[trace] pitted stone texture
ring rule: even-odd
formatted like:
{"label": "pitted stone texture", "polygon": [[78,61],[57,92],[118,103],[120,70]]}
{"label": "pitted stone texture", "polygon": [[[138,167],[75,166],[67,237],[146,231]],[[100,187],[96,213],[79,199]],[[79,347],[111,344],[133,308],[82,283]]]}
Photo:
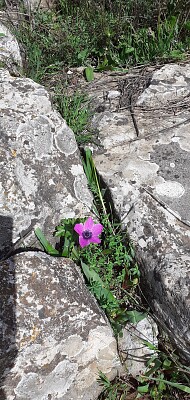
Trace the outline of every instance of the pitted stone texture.
{"label": "pitted stone texture", "polygon": [[[146,120],[146,110],[143,111],[143,121],[145,132],[149,133],[132,139],[128,138],[129,132],[127,125],[123,127],[123,133],[126,129],[126,141],[122,139],[122,143],[116,144],[115,135],[117,131],[113,134],[111,129],[106,125],[107,137],[104,133],[104,125],[99,130],[100,141],[103,137],[104,150],[96,151],[94,158],[97,169],[108,185],[111,192],[116,209],[128,230],[136,246],[138,257],[140,261],[144,285],[145,293],[161,322],[173,338],[179,351],[190,361],[189,300],[190,294],[189,290],[190,268],[190,182],[189,178],[190,162],[190,113],[188,109],[176,116],[175,124],[170,128],[165,129],[166,125],[171,123],[171,114],[165,115],[164,119],[159,122],[158,126],[154,124],[155,110]],[[166,76],[170,76],[168,83],[163,85],[166,94],[164,98],[168,99],[167,90],[174,94],[177,88],[172,88],[179,82],[184,82],[185,92],[179,92],[187,96],[190,66],[181,67],[172,65],[164,67],[160,72],[154,73],[161,81],[162,71],[164,75],[163,81],[165,82]],[[154,101],[154,96],[160,90],[155,83],[153,93],[149,88],[141,98],[146,100],[146,105]],[[171,80],[171,71],[178,71],[176,78]],[[138,128],[141,133],[141,119],[136,119]],[[166,100],[160,101],[161,107]],[[184,74],[180,78],[180,70]],[[101,121],[105,120],[102,114]],[[184,76],[187,69],[187,77]],[[111,127],[114,118],[110,122]],[[149,102],[148,93],[151,97]]]}
{"label": "pitted stone texture", "polygon": [[147,361],[155,352],[155,350],[149,348],[144,342],[148,342],[157,349],[158,347],[158,340],[157,338],[158,334],[158,330],[157,326],[154,321],[150,318],[146,318],[135,324],[127,324],[123,332],[123,337],[119,338],[118,347],[120,351],[124,364],[130,374],[135,377],[145,373],[147,369]]}
{"label": "pitted stone texture", "polygon": [[[95,400],[102,389],[97,382],[98,370],[102,370],[110,379],[114,378],[120,365],[115,338],[105,316],[99,308],[96,302],[86,287],[79,268],[70,260],[53,258],[43,253],[28,252],[16,256],[1,263],[1,330],[3,334],[1,342],[2,350],[0,366],[4,393],[6,400],[42,400],[49,399],[54,400],[58,399],[65,400]],[[12,354],[12,361],[9,354]]]}
{"label": "pitted stone texture", "polygon": [[130,113],[128,112],[124,113],[105,111],[106,112],[96,113],[92,120],[92,128],[99,132],[99,136],[100,140],[102,146],[108,150],[110,148],[117,147],[118,145],[122,146],[128,141],[136,138],[136,134],[134,128]]}
{"label": "pitted stone texture", "polygon": [[0,68],[5,67],[12,73],[17,75],[18,74],[18,70],[22,71],[22,60],[21,58],[19,46],[16,39],[4,25],[0,22],[0,31],[3,35],[4,36],[0,36]]}
{"label": "pitted stone texture", "polygon": [[156,106],[160,108],[163,106],[168,106],[169,102],[179,100],[189,96],[190,92],[190,65],[187,64],[182,66],[175,64],[169,64],[171,65],[166,65],[159,70],[154,73],[151,80],[151,84],[149,86],[138,99],[137,104],[139,106],[147,106],[151,107]]}
{"label": "pitted stone texture", "polygon": [[179,66],[175,64],[165,65],[165,66],[153,74],[151,82],[147,89],[142,93],[137,102],[134,111],[135,118],[139,129],[139,136],[152,135],[158,134],[165,135],[167,132],[177,128],[184,130],[184,125],[189,124],[190,119],[190,115],[188,110],[189,106],[190,84],[190,65]]}
{"label": "pitted stone texture", "polygon": [[[104,71],[103,73],[97,72],[94,73],[94,80],[90,82],[86,82],[84,78],[84,73],[82,77],[80,76],[81,70],[80,67],[73,71],[78,71],[79,75],[79,79],[80,85],[81,90],[88,94],[88,95],[91,100],[90,104],[93,114],[95,112],[100,113],[104,111],[113,111],[117,112],[120,106],[121,92],[118,88],[118,84],[123,75],[110,73],[110,71]],[[76,90],[76,88],[73,89]]]}
{"label": "pitted stone texture", "polygon": [[[1,177],[0,182],[0,215],[4,217],[11,217],[13,221],[13,243],[19,238],[22,233],[37,225],[50,235],[61,218],[80,216],[87,214],[92,202],[92,198],[88,190],[86,178],[83,171],[75,138],[72,131],[58,113],[54,111],[48,94],[44,88],[31,80],[11,77],[7,71],[1,69],[0,80],[0,107],[2,111],[0,122],[1,135],[0,154]],[[2,249],[6,245],[6,241],[0,243]]]}
{"label": "pitted stone texture", "polygon": [[179,221],[169,212],[154,200],[152,197],[145,193],[141,194],[128,218],[128,230],[131,238],[136,246],[137,258],[141,266],[141,271],[142,277],[141,281],[146,298],[158,317],[160,322],[169,334],[179,352],[180,356],[185,358],[189,363],[190,359],[190,327],[189,323],[190,319],[190,253],[189,249],[190,239],[190,231],[189,227]]}

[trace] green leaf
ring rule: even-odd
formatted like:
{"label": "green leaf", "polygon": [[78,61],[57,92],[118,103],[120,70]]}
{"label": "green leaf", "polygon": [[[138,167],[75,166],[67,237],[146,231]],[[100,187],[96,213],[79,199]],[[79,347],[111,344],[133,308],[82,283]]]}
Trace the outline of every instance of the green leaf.
{"label": "green leaf", "polygon": [[57,225],[56,230],[54,234],[55,237],[61,237],[65,235],[65,227],[61,225],[59,226],[58,227]]}
{"label": "green leaf", "polygon": [[112,305],[118,306],[118,302],[116,298],[114,296],[111,291],[106,288],[104,283],[100,277],[94,270],[90,269],[89,268],[86,264],[81,261],[81,266],[84,274],[89,282],[96,282],[100,284],[100,288],[99,293],[95,292],[98,296],[98,300],[101,300],[102,296],[107,302],[109,306],[110,303],[112,303]]}
{"label": "green leaf", "polygon": [[167,359],[165,359],[163,363],[163,368],[167,368],[166,369],[171,367],[171,360]]}
{"label": "green leaf", "polygon": [[92,281],[91,280],[101,283],[102,287],[103,285],[103,283],[100,277],[95,271],[91,269],[91,271],[89,268],[85,263],[81,261],[81,263],[82,269],[88,281]]}
{"label": "green leaf", "polygon": [[84,72],[85,74],[86,79],[89,83],[90,82],[94,80],[94,71],[92,67],[86,67]]}
{"label": "green leaf", "polygon": [[44,250],[50,255],[54,256],[58,256],[60,255],[59,253],[47,240],[40,229],[41,228],[37,228],[35,231],[35,234],[38,239],[43,247],[44,247]]}
{"label": "green leaf", "polygon": [[66,237],[65,236],[63,251],[62,249],[62,254],[61,252],[62,257],[69,257],[70,240]]}
{"label": "green leaf", "polygon": [[162,381],[160,381],[158,387],[158,391],[162,392],[162,391],[166,390],[166,386],[164,382]]}
{"label": "green leaf", "polygon": [[131,310],[133,311],[128,311],[127,310],[126,315],[128,319],[131,323],[136,323],[142,320],[147,317],[147,314],[145,313],[139,312],[135,310]]}
{"label": "green leaf", "polygon": [[88,50],[86,49],[82,50],[82,51],[78,53],[77,57],[78,59],[79,60],[83,63],[86,58],[87,58],[88,54]]}
{"label": "green leaf", "polygon": [[141,386],[138,387],[137,390],[139,393],[148,393],[149,389],[149,382],[148,384]]}
{"label": "green leaf", "polygon": [[177,50],[174,50],[170,51],[169,56],[173,58],[174,59],[185,59],[185,55],[179,50],[175,49]]}
{"label": "green leaf", "polygon": [[[185,392],[190,394],[190,387],[184,385],[180,383],[176,383],[165,380],[164,379],[154,378],[151,377],[150,379],[157,382],[161,382],[165,384],[169,385],[178,389]],[[148,378],[146,377],[144,376],[144,378]]]}
{"label": "green leaf", "polygon": [[147,346],[150,350],[157,351],[158,351],[158,348],[156,346],[149,342],[145,340],[142,340],[142,341],[146,347]]}
{"label": "green leaf", "polygon": [[0,37],[4,37],[6,35],[4,33],[0,33]]}

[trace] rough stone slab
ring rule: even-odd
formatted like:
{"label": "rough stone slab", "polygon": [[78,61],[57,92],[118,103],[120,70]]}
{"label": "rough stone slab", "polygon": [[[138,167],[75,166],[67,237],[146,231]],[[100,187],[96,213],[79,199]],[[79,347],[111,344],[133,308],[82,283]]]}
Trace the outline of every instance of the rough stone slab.
{"label": "rough stone slab", "polygon": [[155,134],[164,135],[169,131],[182,128],[181,126],[190,122],[190,115],[188,110],[190,91],[190,66],[186,65],[182,66],[174,64],[164,66],[153,74],[151,82],[147,89],[140,95],[134,109],[134,113],[139,131],[139,136],[142,137]]}
{"label": "rough stone slab", "polygon": [[[170,133],[163,135],[153,136],[133,141],[122,146],[114,147],[115,143],[113,139],[113,147],[111,151],[111,144],[104,154],[96,155],[96,164],[100,170],[107,178],[108,182],[115,194],[116,205],[124,208],[122,213],[128,212],[131,206],[131,201],[135,202],[139,195],[139,189],[149,191],[159,201],[167,207],[181,220],[190,225],[190,211],[189,207],[190,201],[190,184],[189,179],[190,157],[189,153],[190,149],[190,122],[177,129],[177,128]],[[123,194],[117,189],[118,179],[120,179],[119,185],[123,188]],[[113,138],[109,135],[109,143]],[[114,189],[114,183],[116,183],[116,187]],[[107,169],[110,164],[111,168]],[[128,200],[126,197],[128,192]]]}
{"label": "rough stone slab", "polygon": [[67,125],[58,112],[53,109],[50,98],[45,88],[29,79],[11,77],[7,71],[0,70],[0,133],[1,137],[0,150],[0,165],[1,169],[0,188],[0,216],[4,220],[3,237],[0,244],[1,250],[7,243],[7,217],[9,221],[9,226],[13,226],[12,233],[12,242],[15,243],[26,231],[31,230],[36,226],[40,226],[48,235],[52,234],[55,226],[59,223],[60,219],[64,218],[87,215],[92,202],[92,197],[88,190],[86,178],[84,174],[77,146],[73,132]]}
{"label": "rough stone slab", "polygon": [[[86,82],[84,78],[84,71],[84,67],[80,67],[72,70],[75,74],[77,72],[78,77],[77,77],[80,83],[80,89],[88,95],[91,100],[90,105],[91,105],[92,113],[96,112],[109,111],[113,111],[117,112],[120,104],[121,92],[118,88],[118,84],[121,77],[119,74],[114,76],[110,72],[106,71],[102,72],[94,72],[94,80],[90,82]],[[83,75],[81,76],[82,71]]]}
{"label": "rough stone slab", "polygon": [[150,107],[156,107],[160,108],[168,106],[175,101],[178,101],[183,99],[190,95],[190,65],[186,64],[185,65],[169,64],[156,71],[153,75],[151,81],[150,85],[144,91],[139,98],[137,102],[137,106]]}
{"label": "rough stone slab", "polygon": [[0,22],[0,33],[4,33],[4,36],[0,36],[0,68],[4,67],[8,68],[8,70],[17,75],[18,74],[18,70],[22,71],[22,61],[20,53],[20,51],[18,43],[16,39],[4,25]]}
{"label": "rough stone slab", "polygon": [[0,399],[13,400],[58,400],[95,400],[102,389],[97,382],[98,370],[102,370],[110,379],[114,378],[120,365],[117,350],[117,345],[110,326],[104,314],[99,308],[95,300],[86,287],[80,271],[71,260],[54,258],[41,253],[28,252],[16,256],[3,262],[0,267],[1,280],[0,297],[1,301],[0,305],[1,321],[0,329],[1,335],[1,352],[0,369],[3,382],[3,388],[0,395]]}
{"label": "rough stone slab", "polygon": [[140,321],[136,324],[127,324],[123,331],[123,335],[118,341],[118,346],[122,359],[127,370],[131,375],[135,377],[140,375],[144,375],[147,369],[147,360],[149,360],[155,352],[155,351],[151,349],[145,345],[144,341],[151,343],[156,349],[158,346],[158,340],[157,338],[158,334],[158,330],[157,326],[153,320],[149,317],[144,319]]}
{"label": "rough stone slab", "polygon": [[93,128],[99,131],[101,140],[101,145],[108,150],[110,148],[117,147],[118,145],[123,146],[127,142],[136,138],[136,134],[130,113],[128,112],[124,113],[118,112],[104,111],[106,112],[96,113],[92,121],[92,128]]}
{"label": "rough stone slab", "polygon": [[142,277],[141,281],[144,293],[160,323],[165,329],[173,341],[175,347],[179,352],[180,356],[190,363],[190,331],[189,327],[190,315],[190,254],[189,250],[190,238],[190,231],[189,227],[179,221],[169,212],[148,195],[144,193],[135,204],[134,209],[128,217],[126,225],[131,238],[135,244],[137,257],[141,266],[141,273]]}
{"label": "rough stone slab", "polygon": [[135,108],[134,114],[138,129],[139,138],[151,136],[164,136],[169,132],[173,133],[174,137],[176,133],[175,130],[185,129],[184,128],[190,121],[190,116],[189,112],[184,109],[180,110],[176,110],[176,106],[172,109],[171,107],[168,111],[167,108],[159,110],[153,108],[144,110],[140,108]]}
{"label": "rough stone slab", "polygon": [[[190,257],[190,183],[189,179],[190,161],[190,113],[187,108],[184,113],[180,124],[165,130],[166,125],[170,125],[171,114],[156,128],[153,124],[154,112],[151,119],[144,117],[143,122],[145,131],[151,134],[129,140],[127,125],[122,129],[126,131],[126,142],[115,144],[115,137],[111,130],[107,137],[108,147],[104,133],[104,128],[99,126],[99,139],[103,139],[104,149],[95,152],[94,158],[97,169],[108,185],[111,192],[116,209],[128,230],[136,246],[137,255],[141,265],[142,283],[149,302],[159,319],[175,342],[176,347],[186,359],[190,361],[190,333],[189,329],[190,313],[189,309]],[[163,83],[165,92],[164,100],[159,100],[163,105],[165,100],[170,98],[167,90],[172,93],[176,91],[171,88],[176,85],[176,81],[185,82],[184,96],[188,95],[187,91],[190,67],[172,66],[165,67],[154,74],[160,77],[163,70],[163,81],[168,76],[169,83]],[[153,93],[150,85],[149,93],[147,88],[141,98],[146,100],[146,104],[149,104],[148,94],[150,94],[150,105],[154,100],[154,93],[161,95],[155,83]],[[171,68],[178,72],[176,80],[171,78]],[[187,69],[187,79],[179,75],[182,67],[183,74]],[[141,130],[140,121],[137,127]],[[158,107],[157,96],[155,101]],[[110,128],[106,126],[108,133]]]}

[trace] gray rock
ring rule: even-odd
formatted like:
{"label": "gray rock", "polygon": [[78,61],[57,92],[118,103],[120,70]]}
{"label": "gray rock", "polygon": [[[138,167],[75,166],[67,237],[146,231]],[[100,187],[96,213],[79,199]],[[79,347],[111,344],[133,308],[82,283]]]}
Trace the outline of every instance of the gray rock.
{"label": "gray rock", "polygon": [[22,61],[20,53],[20,51],[18,43],[16,39],[4,25],[0,22],[0,34],[3,34],[3,36],[0,36],[0,68],[6,68],[12,73],[15,75],[19,75],[19,74],[22,70]]}
{"label": "gray rock", "polygon": [[127,122],[122,127],[122,135],[120,135],[121,125],[117,128],[115,122],[115,114],[109,114],[109,124],[107,120],[107,112],[99,114],[94,117],[94,122],[99,130],[99,138],[104,147],[100,152],[96,151],[94,158],[97,169],[110,188],[115,206],[136,247],[137,257],[141,266],[142,284],[147,300],[174,342],[181,355],[190,361],[190,332],[189,328],[190,314],[189,286],[190,276],[190,253],[189,249],[190,241],[190,183],[189,179],[190,159],[190,114],[189,107],[190,79],[190,66],[169,65],[155,72],[150,85],[140,97],[134,109],[134,115],[122,110],[121,118]]}
{"label": "gray rock", "polygon": [[127,370],[131,375],[135,377],[145,373],[147,369],[147,362],[156,351],[151,349],[144,343],[147,342],[153,346],[157,349],[158,345],[158,341],[157,338],[158,334],[158,330],[157,326],[153,320],[149,317],[144,319],[140,321],[136,324],[127,324],[123,332],[123,337],[119,338],[118,347],[125,366]]}
{"label": "gray rock", "polygon": [[103,371],[110,379],[114,378],[120,365],[117,350],[117,345],[110,326],[104,314],[99,308],[95,300],[86,287],[80,271],[72,261],[61,258],[54,258],[42,253],[28,252],[2,262],[0,267],[1,281],[1,302],[0,306],[1,318],[1,353],[0,370],[3,383],[0,395],[1,400],[44,400],[48,399],[55,400],[93,400],[97,398],[102,389],[97,382],[98,370]]}
{"label": "gray rock", "polygon": [[83,171],[75,138],[72,131],[58,113],[53,109],[50,98],[46,90],[41,86],[28,79],[11,77],[7,71],[0,70],[0,107],[2,111],[0,122],[1,135],[0,154],[1,177],[0,182],[0,213],[4,226],[0,244],[1,251],[7,244],[7,222],[9,218],[10,230],[12,225],[12,242],[14,243],[27,232],[38,226],[50,237],[61,218],[65,218],[88,215],[92,202],[92,197],[87,188],[87,181]]}
{"label": "gray rock", "polygon": [[23,0],[23,2],[29,14],[31,11],[35,11],[35,10],[40,8],[41,9],[52,9],[55,5],[55,1],[53,0]]}

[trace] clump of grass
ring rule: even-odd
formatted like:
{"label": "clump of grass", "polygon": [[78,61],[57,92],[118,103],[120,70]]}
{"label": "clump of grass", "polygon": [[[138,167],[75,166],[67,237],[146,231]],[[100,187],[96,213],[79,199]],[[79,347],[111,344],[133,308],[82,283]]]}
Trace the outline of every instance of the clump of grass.
{"label": "clump of grass", "polygon": [[56,70],[60,70],[66,66],[72,67],[82,65],[86,66],[91,65],[100,70],[118,68],[125,68],[132,65],[153,62],[163,59],[168,60],[183,58],[190,45],[189,33],[190,29],[190,20],[189,13],[184,0],[174,2],[170,0],[153,2],[148,0],[144,1],[136,0],[127,2],[123,0],[100,0],[96,2],[89,0],[78,1],[64,0],[57,0],[56,9],[45,11],[39,10],[35,12],[30,21],[20,20],[19,29],[15,32],[27,55],[26,66],[27,75],[39,82],[45,74],[50,74]]}
{"label": "clump of grass", "polygon": [[151,355],[147,362],[147,368],[145,374],[139,376],[135,379],[127,374],[122,377],[117,377],[112,383],[107,377],[107,376],[100,371],[98,380],[103,389],[103,390],[98,399],[101,400],[120,400],[128,399],[165,400],[172,400],[176,399],[185,400],[189,399],[190,389],[190,369],[179,362],[179,357],[174,352],[170,345],[170,350],[163,348],[164,338],[162,338],[162,351],[151,344],[152,343],[147,342],[147,346],[155,352]]}
{"label": "clump of grass", "polygon": [[92,133],[89,131],[88,126],[90,119],[91,114],[90,109],[90,101],[87,95],[78,91],[74,92],[72,95],[68,95],[65,89],[64,89],[58,84],[55,89],[55,93],[54,98],[55,104],[63,118],[65,119],[68,125],[73,131],[78,145],[81,145],[87,143],[92,140]]}

